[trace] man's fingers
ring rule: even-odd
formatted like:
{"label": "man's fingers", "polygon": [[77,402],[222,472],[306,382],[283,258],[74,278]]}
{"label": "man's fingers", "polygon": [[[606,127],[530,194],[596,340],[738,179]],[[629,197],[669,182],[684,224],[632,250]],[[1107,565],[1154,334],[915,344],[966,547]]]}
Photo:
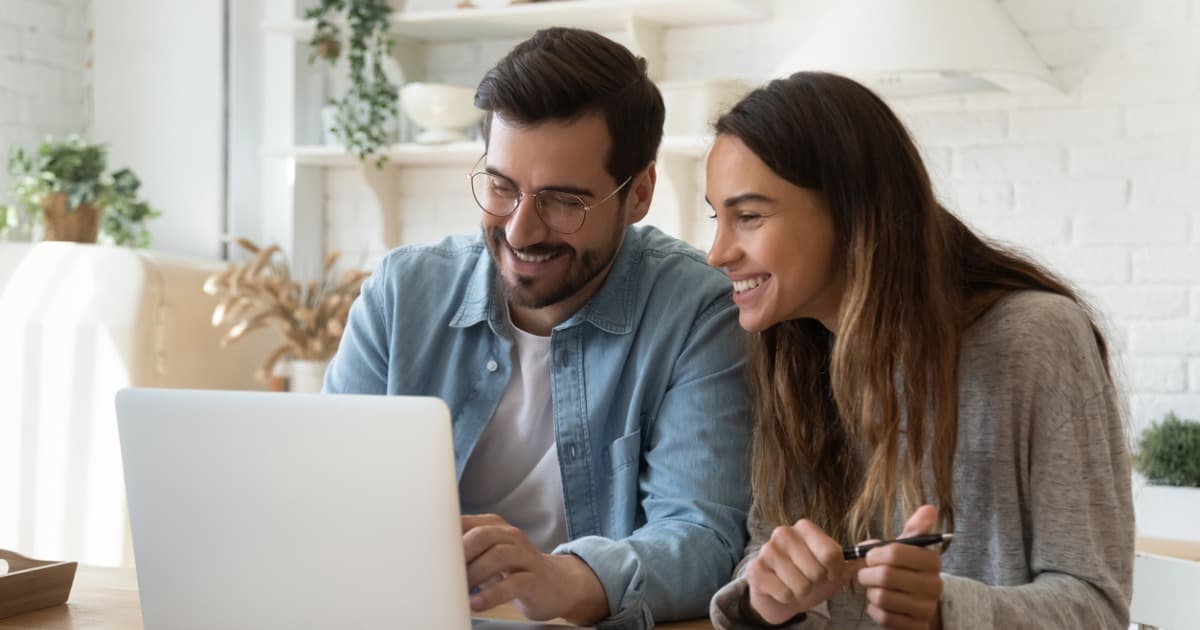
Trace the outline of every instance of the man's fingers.
{"label": "man's fingers", "polygon": [[502,525],[507,523],[502,518],[494,514],[480,514],[478,515],[461,515],[461,522],[462,531],[464,534],[474,528],[489,525]]}
{"label": "man's fingers", "polygon": [[525,572],[510,574],[491,586],[471,596],[469,601],[472,610],[476,612],[486,611],[499,605],[512,601],[528,594],[528,587],[532,580],[532,575]]}
{"label": "man's fingers", "polygon": [[473,589],[481,586],[485,587],[488,580],[498,577],[502,578],[508,574],[531,570],[534,561],[525,550],[509,544],[500,544],[491,547],[477,558],[467,564],[467,574],[469,588]]}
{"label": "man's fingers", "polygon": [[463,535],[464,554],[468,565],[491,547],[502,544],[508,544],[520,547],[528,546],[527,539],[519,529],[501,521],[499,525],[491,524],[473,527]]}

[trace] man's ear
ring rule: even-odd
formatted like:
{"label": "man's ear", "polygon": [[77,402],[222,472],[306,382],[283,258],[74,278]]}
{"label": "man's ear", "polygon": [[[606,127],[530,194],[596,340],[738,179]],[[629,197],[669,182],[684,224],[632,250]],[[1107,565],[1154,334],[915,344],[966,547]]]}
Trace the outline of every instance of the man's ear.
{"label": "man's ear", "polygon": [[656,163],[652,160],[647,167],[633,177],[629,184],[631,188],[628,201],[630,209],[626,223],[631,225],[644,219],[649,210],[656,183]]}

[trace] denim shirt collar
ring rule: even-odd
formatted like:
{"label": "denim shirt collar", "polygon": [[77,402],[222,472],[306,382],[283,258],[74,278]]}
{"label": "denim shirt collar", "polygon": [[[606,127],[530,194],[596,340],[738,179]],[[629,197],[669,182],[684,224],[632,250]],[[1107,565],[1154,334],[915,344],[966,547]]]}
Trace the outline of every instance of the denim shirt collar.
{"label": "denim shirt collar", "polygon": [[[636,305],[637,269],[643,254],[643,247],[637,231],[627,227],[615,261],[599,290],[581,309],[554,328],[558,330],[570,328],[586,322],[607,333],[622,335],[632,333]],[[502,292],[495,280],[496,272],[490,253],[484,247],[471,273],[462,302],[450,323],[451,327],[464,328],[486,321],[495,333],[504,337],[510,337]]]}

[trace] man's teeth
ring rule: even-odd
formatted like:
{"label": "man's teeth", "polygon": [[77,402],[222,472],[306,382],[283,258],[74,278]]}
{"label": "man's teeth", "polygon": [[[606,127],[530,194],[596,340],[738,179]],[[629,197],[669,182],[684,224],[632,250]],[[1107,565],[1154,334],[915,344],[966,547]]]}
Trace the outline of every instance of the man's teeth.
{"label": "man's teeth", "polygon": [[553,254],[534,255],[526,254],[514,249],[512,251],[519,260],[529,263],[538,263],[543,262],[551,258]]}
{"label": "man's teeth", "polygon": [[733,285],[735,292],[741,293],[755,288],[762,284],[767,278],[767,276],[761,276],[759,277],[733,281]]}

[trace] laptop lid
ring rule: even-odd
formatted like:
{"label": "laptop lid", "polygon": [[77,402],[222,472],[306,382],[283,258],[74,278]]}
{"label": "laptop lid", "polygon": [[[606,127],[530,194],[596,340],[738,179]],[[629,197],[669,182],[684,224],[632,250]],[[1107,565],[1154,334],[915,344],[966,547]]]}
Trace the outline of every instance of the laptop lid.
{"label": "laptop lid", "polygon": [[470,628],[449,411],[437,398],[292,394],[127,388],[117,393],[116,405],[143,618],[147,630],[182,629]]}

